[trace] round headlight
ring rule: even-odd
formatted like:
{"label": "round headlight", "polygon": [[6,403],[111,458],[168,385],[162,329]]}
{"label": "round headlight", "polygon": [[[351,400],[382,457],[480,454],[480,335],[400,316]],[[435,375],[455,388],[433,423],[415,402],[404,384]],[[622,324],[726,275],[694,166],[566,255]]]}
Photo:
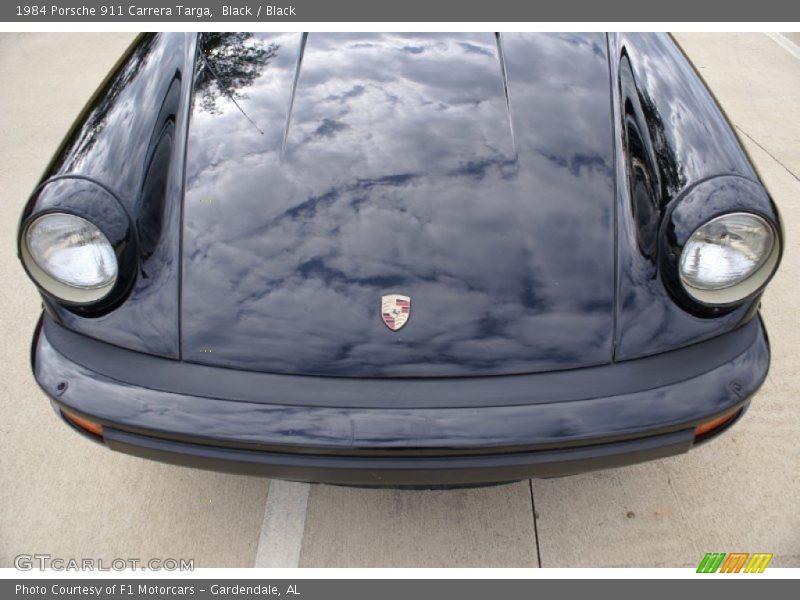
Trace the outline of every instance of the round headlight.
{"label": "round headlight", "polygon": [[680,278],[686,292],[699,301],[711,304],[729,304],[747,297],[766,283],[776,266],[779,249],[774,228],[763,218],[752,213],[738,212],[723,215],[712,219],[695,230],[686,242],[682,250],[680,260]]}
{"label": "round headlight", "polygon": [[117,258],[113,248],[101,230],[89,221],[75,215],[66,213],[47,213],[33,220],[26,229],[22,246],[23,258],[32,277],[42,288],[60,299],[75,303],[90,303],[102,298],[114,287],[118,272]]}

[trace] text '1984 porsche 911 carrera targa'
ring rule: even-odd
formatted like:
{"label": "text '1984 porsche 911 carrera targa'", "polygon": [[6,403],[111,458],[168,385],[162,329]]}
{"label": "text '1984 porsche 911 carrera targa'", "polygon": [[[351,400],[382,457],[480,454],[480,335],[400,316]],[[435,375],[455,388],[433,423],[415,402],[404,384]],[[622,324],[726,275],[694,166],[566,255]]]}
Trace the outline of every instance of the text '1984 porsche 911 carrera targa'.
{"label": "text '1984 porsche 911 carrera targa'", "polygon": [[19,232],[19,259],[43,296],[44,312],[33,338],[34,376],[66,423],[114,450],[174,463],[303,481],[386,486],[470,485],[563,475],[679,454],[727,429],[744,411],[769,370],[769,345],[758,310],[761,295],[781,260],[782,230],[777,210],[724,115],[670,36],[659,34],[189,34],[167,33],[139,36],[76,122],[23,211]]}

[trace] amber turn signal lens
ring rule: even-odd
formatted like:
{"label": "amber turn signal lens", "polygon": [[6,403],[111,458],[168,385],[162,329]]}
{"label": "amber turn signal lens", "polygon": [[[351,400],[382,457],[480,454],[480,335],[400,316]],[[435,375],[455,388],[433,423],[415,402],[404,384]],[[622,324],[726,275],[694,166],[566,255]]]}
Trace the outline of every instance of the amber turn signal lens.
{"label": "amber turn signal lens", "polygon": [[103,438],[103,430],[102,425],[89,420],[61,408],[61,413],[65,419],[75,426],[99,438]]}
{"label": "amber turn signal lens", "polygon": [[695,441],[706,436],[716,430],[724,426],[734,419],[739,413],[741,409],[739,409],[726,413],[721,416],[706,422],[702,423],[695,428]]}

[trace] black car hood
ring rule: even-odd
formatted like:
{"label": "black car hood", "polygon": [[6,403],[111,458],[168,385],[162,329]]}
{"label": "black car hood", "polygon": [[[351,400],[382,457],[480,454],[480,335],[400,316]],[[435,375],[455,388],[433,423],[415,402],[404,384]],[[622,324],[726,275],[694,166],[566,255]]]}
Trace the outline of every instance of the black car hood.
{"label": "black car hood", "polygon": [[[182,256],[181,349],[184,360],[269,372],[368,377],[490,375],[570,368],[610,362],[612,354],[614,291],[614,186],[612,128],[606,39],[602,34],[410,34],[311,34],[307,38],[297,34],[217,34],[201,38],[187,153]],[[381,296],[398,293],[411,297],[410,317],[404,328],[392,332],[381,320]]]}

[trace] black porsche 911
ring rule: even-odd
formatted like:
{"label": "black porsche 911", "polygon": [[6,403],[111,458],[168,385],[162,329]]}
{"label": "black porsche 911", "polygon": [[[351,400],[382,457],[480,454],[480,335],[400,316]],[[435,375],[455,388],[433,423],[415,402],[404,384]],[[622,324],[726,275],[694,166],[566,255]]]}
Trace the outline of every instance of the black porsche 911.
{"label": "black porsche 911", "polygon": [[670,36],[658,34],[185,34],[140,35],[80,116],[24,209],[19,230],[19,256],[42,295],[45,310],[34,335],[32,361],[36,379],[67,424],[114,450],[174,463],[303,481],[386,486],[468,485],[563,475],[679,454],[725,430],[740,417],[766,376],[771,355],[758,309],[761,295],[781,260],[782,230],[777,209],[721,110]]}

